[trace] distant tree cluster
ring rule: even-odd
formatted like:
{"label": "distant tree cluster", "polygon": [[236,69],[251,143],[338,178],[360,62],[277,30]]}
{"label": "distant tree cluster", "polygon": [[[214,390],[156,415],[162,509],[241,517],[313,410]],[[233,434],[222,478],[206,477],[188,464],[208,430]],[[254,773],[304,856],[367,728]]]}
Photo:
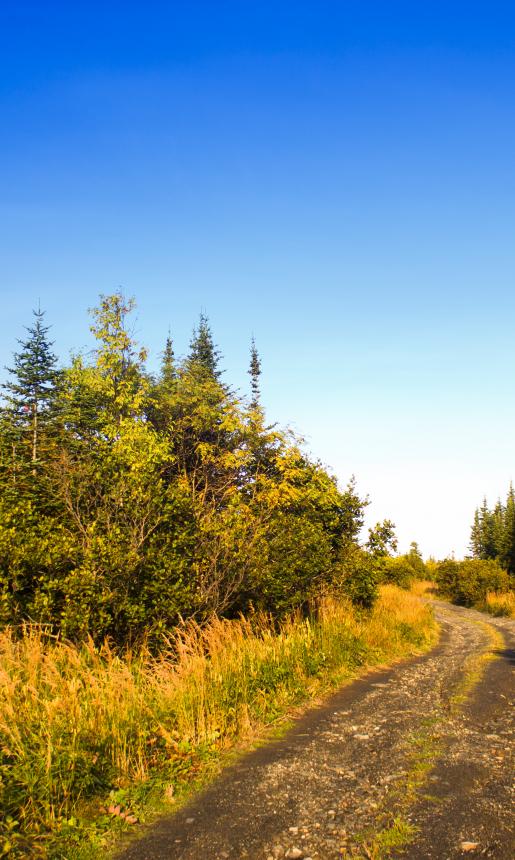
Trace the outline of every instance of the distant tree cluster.
{"label": "distant tree cluster", "polygon": [[151,375],[145,367],[146,353],[134,340],[128,322],[134,303],[120,293],[103,297],[91,314],[96,346],[91,356],[76,355],[67,367],[59,367],[42,311],[37,311],[10,369],[0,415],[0,622],[39,621],[75,640],[87,635],[123,643],[145,636],[155,638],[183,618],[264,610],[276,617],[305,606],[329,589],[339,588],[361,606],[372,605],[384,560],[394,542],[393,525],[387,521],[370,531],[368,548],[358,546],[366,501],[358,496],[353,480],[343,491],[320,463],[310,460],[294,436],[266,423],[260,395],[261,362],[253,340],[250,358],[250,397],[241,397],[224,383],[208,319],[202,314],[184,360],[176,357],[171,336],[165,342],[159,374]]}
{"label": "distant tree cluster", "polygon": [[474,558],[486,560],[497,560],[502,567],[512,575],[515,575],[515,492],[511,484],[504,505],[499,499],[493,509],[489,509],[486,498],[483,503],[475,512],[471,533],[470,549]]}

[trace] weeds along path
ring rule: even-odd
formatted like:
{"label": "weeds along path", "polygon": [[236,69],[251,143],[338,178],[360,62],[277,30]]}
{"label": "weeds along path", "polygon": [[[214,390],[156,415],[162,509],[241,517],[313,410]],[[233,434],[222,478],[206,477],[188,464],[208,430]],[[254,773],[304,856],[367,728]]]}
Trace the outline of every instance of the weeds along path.
{"label": "weeds along path", "polygon": [[429,654],[390,669],[376,671],[337,692],[321,707],[308,711],[283,738],[254,751],[225,771],[217,781],[177,814],[159,822],[144,838],[123,852],[123,860],[166,860],[305,858],[324,860],[355,857],[449,858],[478,855],[510,860],[515,854],[510,827],[510,735],[513,731],[512,689],[509,679],[513,657],[515,622],[435,602],[435,612],[443,628],[439,646]]}

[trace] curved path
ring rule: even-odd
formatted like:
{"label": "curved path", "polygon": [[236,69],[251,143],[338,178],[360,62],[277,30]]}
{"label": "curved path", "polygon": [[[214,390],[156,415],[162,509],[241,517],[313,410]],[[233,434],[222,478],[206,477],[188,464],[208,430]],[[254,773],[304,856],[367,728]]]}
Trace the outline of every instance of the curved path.
{"label": "curved path", "polygon": [[[371,674],[341,689],[321,707],[308,711],[283,738],[253,751],[227,770],[207,789],[176,814],[161,821],[123,853],[122,860],[222,860],[296,858],[324,860],[393,856],[417,859],[477,856],[514,860],[515,844],[511,828],[513,811],[513,763],[511,759],[514,725],[513,674],[515,622],[435,602],[435,613],[443,628],[440,643],[430,654]],[[483,672],[477,681],[477,667]]]}

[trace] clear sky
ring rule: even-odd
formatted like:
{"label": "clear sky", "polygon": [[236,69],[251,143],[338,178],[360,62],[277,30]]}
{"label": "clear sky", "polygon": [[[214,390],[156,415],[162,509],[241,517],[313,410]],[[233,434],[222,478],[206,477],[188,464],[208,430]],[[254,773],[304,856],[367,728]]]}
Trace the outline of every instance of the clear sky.
{"label": "clear sky", "polygon": [[155,362],[170,325],[179,352],[184,352],[200,309],[208,312],[230,382],[245,387],[249,340],[253,332],[263,359],[263,394],[269,417],[303,432],[310,448],[344,481],[354,472],[361,492],[371,495],[370,519],[393,518],[403,547],[416,538],[425,554],[464,553],[473,511],[485,492],[493,502],[515,475],[515,8],[512,3],[377,0],[206,2],[2,0],[0,7],[0,287],[2,298],[0,365],[6,364],[39,298],[61,356],[89,343],[86,309],[120,286],[139,301],[138,329]]}

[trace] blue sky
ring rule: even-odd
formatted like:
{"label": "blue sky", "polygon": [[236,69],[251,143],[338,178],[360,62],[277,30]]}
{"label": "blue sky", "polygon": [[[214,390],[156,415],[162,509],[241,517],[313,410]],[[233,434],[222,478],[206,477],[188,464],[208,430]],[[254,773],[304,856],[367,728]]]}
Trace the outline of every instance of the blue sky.
{"label": "blue sky", "polygon": [[245,387],[249,339],[254,332],[263,360],[263,393],[269,416],[304,433],[310,448],[345,481],[354,472],[362,492],[371,495],[370,519],[393,518],[403,547],[416,538],[425,553],[465,552],[473,509],[484,493],[494,500],[514,477],[515,351],[513,340],[515,301],[515,8],[509,3],[357,2],[80,2],[4,0],[0,7],[0,288],[2,295],[0,366],[6,364],[38,298],[45,309],[61,357],[89,343],[86,309],[120,285],[138,300],[138,330],[155,363],[170,324],[179,352],[184,352],[200,309],[208,312],[231,382]]}

